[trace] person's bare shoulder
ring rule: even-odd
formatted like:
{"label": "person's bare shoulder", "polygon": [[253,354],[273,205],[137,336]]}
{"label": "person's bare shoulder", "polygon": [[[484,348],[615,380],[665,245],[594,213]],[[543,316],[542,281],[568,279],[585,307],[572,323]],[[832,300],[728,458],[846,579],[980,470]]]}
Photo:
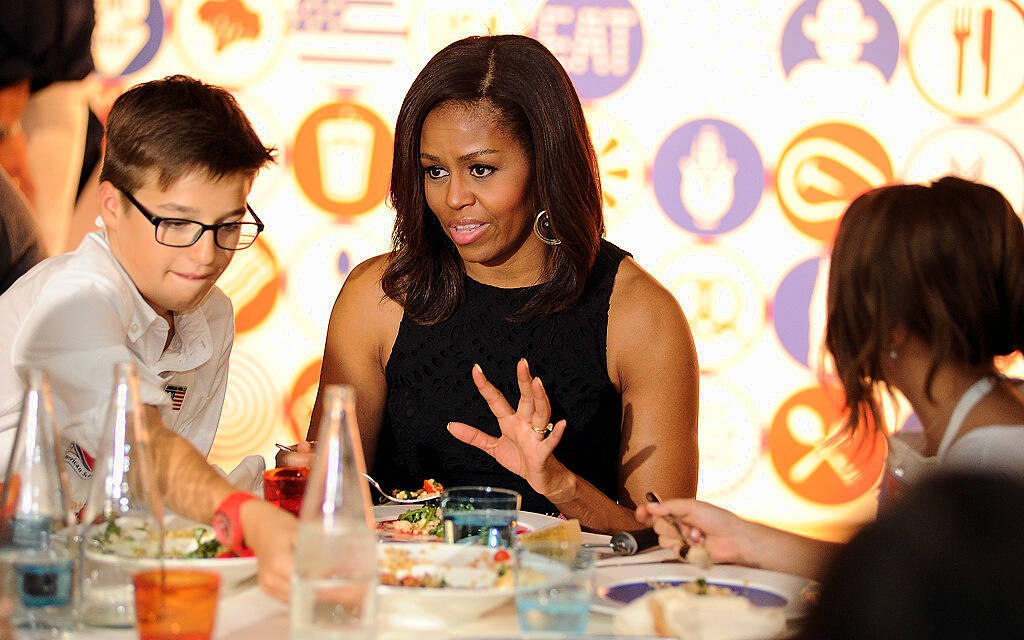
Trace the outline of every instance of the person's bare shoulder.
{"label": "person's bare shoulder", "polygon": [[402,310],[401,306],[395,301],[389,298],[384,294],[381,283],[383,274],[386,268],[390,254],[381,254],[361,262],[351,270],[344,283],[338,301],[346,304],[353,303],[363,308],[386,314],[398,312],[400,314]]}
{"label": "person's bare shoulder", "polygon": [[681,359],[696,362],[692,335],[684,314],[674,295],[656,279],[636,263],[632,258],[625,257],[620,264],[609,305],[608,332],[607,343],[610,373],[614,371],[620,372],[628,360],[636,363],[651,362],[655,352],[662,352],[677,361]]}
{"label": "person's bare shoulder", "polygon": [[401,305],[384,294],[381,284],[381,279],[388,262],[389,254],[382,254],[361,262],[351,270],[339,294],[331,315],[329,334],[336,329],[348,333],[355,332],[359,335],[370,339],[377,348],[379,356],[385,361],[398,330],[404,311]]}
{"label": "person's bare shoulder", "polygon": [[669,321],[673,319],[683,319],[683,314],[679,304],[673,294],[631,258],[626,256],[621,262],[617,273],[609,307],[609,325],[616,324],[647,326],[663,321]]}

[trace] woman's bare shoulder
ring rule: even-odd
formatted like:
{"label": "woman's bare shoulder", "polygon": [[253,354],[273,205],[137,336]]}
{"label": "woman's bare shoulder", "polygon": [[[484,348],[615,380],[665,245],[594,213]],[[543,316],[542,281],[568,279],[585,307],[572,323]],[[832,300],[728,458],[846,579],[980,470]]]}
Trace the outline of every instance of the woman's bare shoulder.
{"label": "woman's bare shoulder", "polygon": [[668,367],[678,371],[682,366],[696,376],[696,354],[692,334],[682,308],[672,293],[628,256],[620,264],[609,305],[607,344],[609,372],[623,390],[631,375],[647,376],[658,367]]}
{"label": "woman's bare shoulder", "polygon": [[361,262],[351,270],[343,285],[332,313],[332,319],[341,314],[357,316],[364,320],[389,320],[400,321],[404,310],[399,303],[384,294],[381,283],[381,279],[387,266],[390,254],[381,254]]}
{"label": "woman's bare shoulder", "polygon": [[620,263],[610,301],[609,316],[610,323],[621,321],[629,322],[666,320],[683,317],[682,311],[674,295],[655,278],[627,255]]}

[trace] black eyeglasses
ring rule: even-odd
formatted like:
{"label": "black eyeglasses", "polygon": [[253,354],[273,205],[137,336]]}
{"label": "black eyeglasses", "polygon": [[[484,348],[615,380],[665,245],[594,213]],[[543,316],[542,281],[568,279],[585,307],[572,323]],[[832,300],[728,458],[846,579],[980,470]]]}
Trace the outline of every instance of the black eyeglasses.
{"label": "black eyeglasses", "polygon": [[253,244],[259,234],[264,228],[264,224],[250,206],[246,203],[246,208],[256,222],[231,222],[209,225],[193,220],[155,216],[138,202],[128,191],[117,187],[129,201],[155,228],[155,240],[162,245],[174,247],[187,247],[196,243],[205,231],[210,230],[214,232],[215,244],[222,249],[234,251],[247,248]]}

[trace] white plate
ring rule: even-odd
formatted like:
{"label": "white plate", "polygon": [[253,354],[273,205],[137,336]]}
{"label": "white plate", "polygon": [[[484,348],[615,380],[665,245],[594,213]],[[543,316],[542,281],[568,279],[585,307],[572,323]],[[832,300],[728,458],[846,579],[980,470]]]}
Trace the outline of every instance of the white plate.
{"label": "white plate", "polygon": [[[176,570],[183,569],[215,572],[220,575],[222,592],[231,589],[239,583],[257,573],[258,565],[256,557],[244,557],[193,559],[165,559],[163,567],[168,570]],[[96,564],[100,571],[105,567],[126,567],[133,573],[161,568],[159,560],[154,558],[129,558],[85,550],[85,555],[88,561]]]}
{"label": "white plate", "polygon": [[802,591],[810,583],[807,579],[788,574],[731,565],[715,565],[708,571],[687,563],[656,563],[606,567],[599,567],[595,575],[595,593],[591,609],[598,612],[613,614],[628,603],[628,598],[641,596],[649,583],[666,583],[689,582],[702,577],[712,584],[732,587],[756,604],[775,604],[783,607],[787,619],[802,617],[806,613],[809,602],[802,596]]}
{"label": "white plate", "polygon": [[[258,569],[258,561],[255,556],[243,557],[211,558],[164,558],[163,567],[169,570],[185,569],[216,572],[220,575],[222,592],[231,589],[244,580],[256,574]],[[98,552],[86,546],[84,555],[87,561],[95,564],[100,571],[105,567],[127,568],[131,573],[159,569],[161,564],[158,558],[136,558]],[[197,526],[202,526],[210,530],[210,525],[203,525],[176,515],[168,515],[165,521],[167,529],[186,529]]]}
{"label": "white plate", "polygon": [[[512,585],[505,587],[438,587],[434,588],[391,586],[379,585],[378,590],[381,614],[390,626],[419,630],[438,629],[476,618],[510,600],[515,595]],[[440,574],[456,583],[461,581],[467,584],[490,584],[495,574],[481,575],[480,571],[469,568],[469,563],[475,558],[492,554],[496,551],[486,547],[436,543],[384,543],[379,544],[378,555],[382,558],[397,551],[409,555],[410,564],[409,571],[414,574]]]}
{"label": "white plate", "polygon": [[[558,518],[542,514],[524,511],[519,511],[517,521],[519,530],[534,531],[546,528],[563,521]],[[417,507],[417,505],[379,505],[373,507],[375,520],[378,522],[397,519],[399,515]]]}

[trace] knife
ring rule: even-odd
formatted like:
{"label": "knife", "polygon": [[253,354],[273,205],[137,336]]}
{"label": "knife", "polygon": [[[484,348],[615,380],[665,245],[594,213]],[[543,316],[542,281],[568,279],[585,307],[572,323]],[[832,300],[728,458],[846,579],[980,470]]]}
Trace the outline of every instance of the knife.
{"label": "knife", "polygon": [[990,89],[991,56],[992,48],[993,10],[990,6],[983,11],[982,20],[982,25],[981,48],[980,56],[985,68],[984,85],[984,95],[988,98]]}

